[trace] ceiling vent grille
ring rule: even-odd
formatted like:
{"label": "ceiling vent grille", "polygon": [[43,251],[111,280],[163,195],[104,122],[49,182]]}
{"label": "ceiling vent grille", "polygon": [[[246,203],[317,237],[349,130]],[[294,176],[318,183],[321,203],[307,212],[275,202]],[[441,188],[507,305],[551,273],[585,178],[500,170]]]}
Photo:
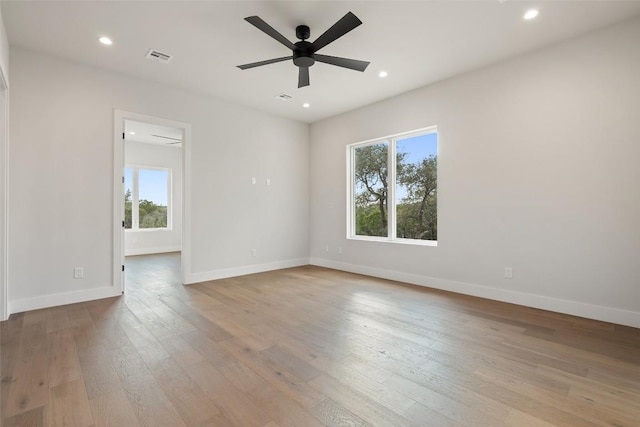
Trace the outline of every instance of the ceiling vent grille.
{"label": "ceiling vent grille", "polygon": [[146,56],[147,58],[155,60],[162,63],[167,63],[171,60],[172,56],[168,54],[160,52],[156,50],[152,49],[151,49],[147,52]]}
{"label": "ceiling vent grille", "polygon": [[292,99],[293,97],[290,95],[283,93],[276,96],[274,97],[277,99],[279,99],[283,101],[288,101]]}
{"label": "ceiling vent grille", "polygon": [[152,134],[151,136],[168,140],[167,144],[177,144],[182,143],[182,139],[176,138],[160,135]]}

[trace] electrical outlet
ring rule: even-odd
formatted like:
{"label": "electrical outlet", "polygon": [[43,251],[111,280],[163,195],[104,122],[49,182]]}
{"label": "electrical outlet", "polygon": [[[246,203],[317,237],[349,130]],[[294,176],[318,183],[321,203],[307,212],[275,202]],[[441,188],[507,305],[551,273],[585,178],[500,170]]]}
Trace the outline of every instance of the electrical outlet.
{"label": "electrical outlet", "polygon": [[73,269],[73,275],[74,279],[82,279],[83,277],[83,268],[81,267],[77,267]]}
{"label": "electrical outlet", "polygon": [[504,277],[509,279],[513,278],[513,271],[511,267],[505,267],[504,270]]}
{"label": "electrical outlet", "polygon": [[329,252],[329,247],[327,244],[325,247],[325,252],[329,253],[327,252]]}
{"label": "electrical outlet", "polygon": [[268,178],[266,180],[266,185],[269,186],[271,185],[271,180],[272,179]]}
{"label": "electrical outlet", "polygon": [[257,251],[254,247],[252,250],[251,248],[251,256],[255,256],[254,257],[257,255]]}
{"label": "electrical outlet", "polygon": [[252,185],[255,185],[257,183],[257,179],[254,177],[252,177],[251,180]]}
{"label": "electrical outlet", "polygon": [[338,246],[338,253],[341,254],[342,254],[342,247],[340,246]]}

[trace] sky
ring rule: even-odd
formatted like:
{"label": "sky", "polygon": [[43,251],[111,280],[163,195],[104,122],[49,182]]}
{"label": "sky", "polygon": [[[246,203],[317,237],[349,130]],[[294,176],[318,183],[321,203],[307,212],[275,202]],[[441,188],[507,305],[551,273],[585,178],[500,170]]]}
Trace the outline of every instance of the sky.
{"label": "sky", "polygon": [[[153,202],[158,205],[167,206],[167,201],[168,193],[167,189],[168,175],[169,171],[156,169],[139,169],[139,200],[145,199]],[[133,189],[133,176],[132,169],[128,167],[125,170],[125,192],[129,189]]]}
{"label": "sky", "polygon": [[409,152],[405,157],[406,163],[416,163],[425,158],[437,154],[437,133],[431,133],[398,140],[396,146],[396,150],[398,153],[403,152]]}
{"label": "sky", "polygon": [[[406,163],[419,163],[422,159],[427,158],[432,155],[437,155],[437,133],[431,133],[398,140],[396,144],[396,149],[397,153],[407,153],[404,159]],[[407,193],[406,187],[397,185],[396,188],[396,201],[400,202],[406,197]]]}

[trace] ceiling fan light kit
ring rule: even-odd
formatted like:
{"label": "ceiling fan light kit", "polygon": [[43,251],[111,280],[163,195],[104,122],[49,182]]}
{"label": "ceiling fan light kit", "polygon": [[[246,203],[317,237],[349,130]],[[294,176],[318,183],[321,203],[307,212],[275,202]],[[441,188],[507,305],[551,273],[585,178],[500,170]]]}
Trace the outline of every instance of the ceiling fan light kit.
{"label": "ceiling fan light kit", "polygon": [[252,16],[245,18],[245,20],[291,50],[293,55],[241,65],[237,67],[244,70],[270,64],[291,60],[299,69],[298,88],[310,86],[309,69],[316,61],[362,72],[367,68],[370,62],[346,58],[317,54],[316,52],[354,29],[363,23],[352,12],[348,13],[320,36],[313,43],[306,41],[310,36],[310,28],[305,25],[296,26],[296,37],[301,40],[294,44],[258,16]]}

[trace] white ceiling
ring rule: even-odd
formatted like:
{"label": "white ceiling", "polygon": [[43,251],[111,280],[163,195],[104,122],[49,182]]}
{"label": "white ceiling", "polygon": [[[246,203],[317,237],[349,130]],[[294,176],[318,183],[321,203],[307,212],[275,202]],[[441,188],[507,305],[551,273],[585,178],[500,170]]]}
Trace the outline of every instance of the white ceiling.
{"label": "white ceiling", "polygon": [[[282,2],[260,1],[123,1],[2,1],[2,12],[11,44],[25,48],[207,94],[304,122],[313,122],[493,63],[640,15],[640,1],[575,1],[440,1],[436,2],[416,1],[286,1]],[[291,55],[286,48],[243,20],[248,16],[257,15],[295,43],[295,26],[302,24],[311,26],[311,42],[348,11],[352,11],[363,21],[362,25],[323,49],[319,53],[371,61],[369,68],[363,73],[319,63],[310,68],[311,87],[297,89],[297,68],[289,61],[243,71],[235,65]],[[150,48],[174,55],[167,65],[144,58]],[[532,21],[524,21],[521,16],[530,7],[539,8],[540,16]],[[114,44],[107,48],[96,41],[101,34],[112,37]],[[273,98],[282,92],[294,98],[286,102]],[[377,75],[380,70],[388,71],[389,77],[381,80]],[[301,108],[303,102],[311,103],[311,108]]]}
{"label": "white ceiling", "polygon": [[147,123],[129,120],[125,120],[125,124],[124,128],[125,132],[125,141],[139,142],[178,148],[182,147],[183,134],[181,129],[168,127]]}

